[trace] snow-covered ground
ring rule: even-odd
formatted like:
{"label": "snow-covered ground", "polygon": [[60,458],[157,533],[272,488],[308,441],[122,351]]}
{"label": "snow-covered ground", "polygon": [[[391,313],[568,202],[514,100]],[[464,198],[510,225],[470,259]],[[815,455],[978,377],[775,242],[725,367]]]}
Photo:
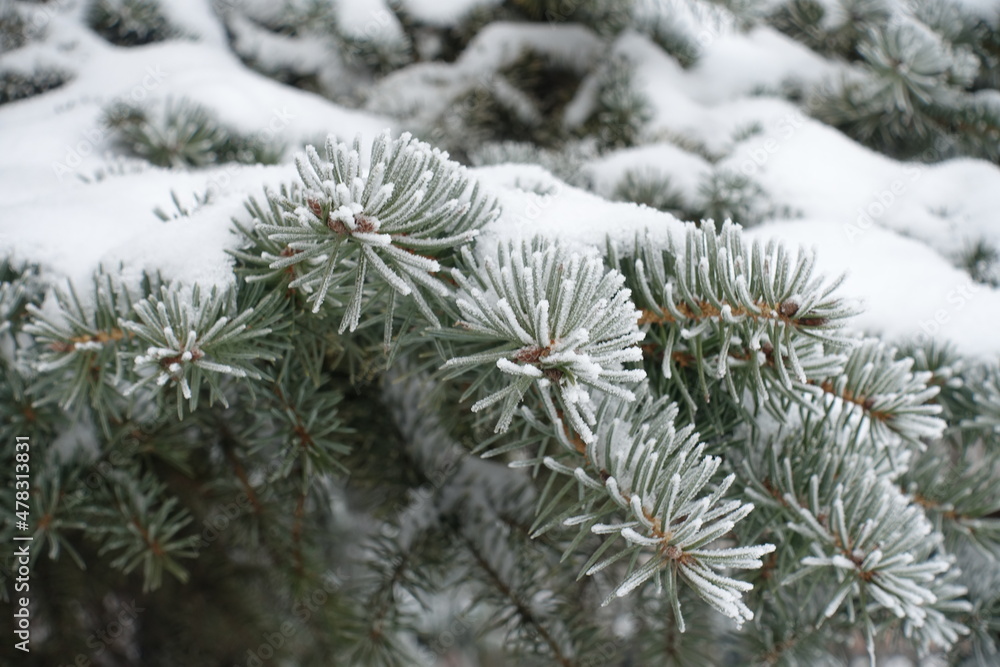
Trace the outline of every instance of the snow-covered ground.
{"label": "snow-covered ground", "polygon": [[[232,279],[227,249],[239,243],[230,220],[242,215],[244,199],[295,179],[289,154],[283,165],[268,167],[231,164],[192,170],[162,169],[117,156],[100,120],[103,108],[115,100],[143,102],[188,98],[216,112],[223,124],[250,133],[265,133],[296,147],[330,133],[349,138],[360,133],[368,143],[382,128],[405,129],[415,124],[398,115],[409,101],[438,96],[445,108],[454,82],[473,80],[516,55],[515,41],[541,45],[571,61],[588,62],[619,53],[636,66],[636,82],[654,106],[649,137],[685,135],[723,158],[714,164],[665,140],[605,155],[585,166],[597,192],[606,195],[628,169],[649,166],[667,175],[682,192],[692,193],[703,175],[720,168],[753,176],[783,213],[749,230],[752,235],[817,249],[819,266],[830,274],[848,273],[842,292],[866,302],[859,327],[900,341],[918,336],[953,340],[966,355],[1000,354],[1000,291],[974,282],[955,264],[954,255],[980,238],[1000,247],[1000,169],[985,161],[965,159],[932,164],[900,163],[866,149],[833,129],[807,117],[789,102],[759,93],[791,83],[810,84],[836,74],[836,66],[772,29],[759,27],[743,34],[720,22],[699,36],[701,60],[687,71],[644,36],[627,32],[608,44],[583,29],[495,24],[483,30],[455,63],[415,65],[384,79],[361,111],[274,81],[245,67],[232,51],[209,0],[162,2],[189,38],[130,48],[112,46],[84,26],[81,3],[59,2],[27,6],[46,36],[0,57],[2,68],[57,67],[73,74],[71,82],[41,95],[0,106],[0,250],[42,264],[48,275],[83,281],[98,264],[123,265],[126,277],[151,268],[170,278],[218,284]],[[500,196],[504,214],[489,228],[485,241],[542,233],[600,246],[606,234],[628,237],[647,228],[660,235],[682,224],[670,215],[630,204],[612,203],[559,181],[537,166],[478,167],[477,176]],[[383,2],[343,1],[341,22],[359,34],[388,34],[395,30]],[[430,23],[447,23],[480,1],[405,0],[408,11]],[[189,216],[163,222],[153,209],[173,210],[172,193],[188,205],[209,190],[213,200]],[[374,98],[397,114],[394,118],[375,111]]]}

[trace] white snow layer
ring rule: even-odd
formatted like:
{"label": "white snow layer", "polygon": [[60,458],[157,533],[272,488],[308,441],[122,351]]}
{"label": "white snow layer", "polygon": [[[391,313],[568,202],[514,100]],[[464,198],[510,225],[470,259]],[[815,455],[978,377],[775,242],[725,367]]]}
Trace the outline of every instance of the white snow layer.
{"label": "white snow layer", "polygon": [[[628,169],[652,168],[670,177],[672,185],[689,198],[712,169],[730,169],[754,178],[780,207],[802,217],[771,220],[748,233],[817,249],[819,266],[830,275],[848,273],[842,294],[863,299],[868,309],[857,321],[859,329],[898,340],[933,337],[953,340],[965,354],[1000,354],[1000,291],[974,283],[953,263],[953,254],[979,238],[1000,245],[1000,168],[980,160],[954,160],[932,165],[900,163],[863,148],[832,129],[803,116],[791,103],[760,95],[786,85],[812,85],[838,68],[774,31],[761,27],[742,34],[720,21],[698,37],[702,59],[688,71],[643,36],[629,33],[608,46],[584,28],[495,24],[482,31],[455,64],[431,63],[405,68],[385,79],[369,99],[368,109],[401,112],[412,99],[436,98],[439,109],[530,47],[586,68],[615,51],[636,64],[636,82],[654,104],[648,145],[609,154],[586,167],[598,194],[608,195]],[[269,132],[293,145],[331,133],[348,139],[361,132],[367,145],[380,130],[411,125],[369,111],[351,110],[305,92],[279,84],[246,68],[227,48],[223,29],[205,0],[186,0],[170,7],[169,15],[191,35],[190,39],[127,49],[111,46],[81,26],[77,12],[46,8],[46,39],[4,56],[5,66],[29,69],[36,63],[53,64],[75,73],[73,80],[58,90],[0,107],[0,250],[43,264],[49,274],[82,281],[101,263],[113,268],[123,263],[126,278],[148,268],[191,283],[226,284],[231,280],[231,261],[224,251],[238,243],[230,225],[248,196],[262,197],[262,186],[294,181],[294,168],[227,165],[191,171],[161,169],[110,156],[109,139],[100,124],[101,109],[114,100],[147,102],[186,97],[212,108],[226,125],[248,132]],[[626,240],[647,231],[660,238],[681,226],[672,216],[635,205],[614,203],[565,184],[539,167],[502,164],[474,171],[500,197],[505,212],[480,239],[486,252],[494,243],[545,234],[579,247],[603,247],[607,235]],[[383,20],[384,0],[338,4],[343,30],[360,36],[395,32],[397,23]],[[447,24],[486,0],[404,0],[405,9],[421,22]],[[190,216],[162,223],[152,209],[172,210],[171,192],[190,205],[194,194],[212,191],[213,200]],[[671,143],[677,135],[693,139],[721,160],[716,165]]]}
{"label": "white snow layer", "polygon": [[478,7],[486,7],[500,4],[503,0],[400,0],[401,7],[416,20],[431,25],[446,26],[455,24],[466,15]]}

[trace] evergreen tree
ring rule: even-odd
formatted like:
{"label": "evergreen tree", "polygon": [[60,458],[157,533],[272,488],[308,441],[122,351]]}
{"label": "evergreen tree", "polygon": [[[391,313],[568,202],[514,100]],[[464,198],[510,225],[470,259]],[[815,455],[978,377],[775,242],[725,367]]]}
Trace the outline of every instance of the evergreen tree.
{"label": "evergreen tree", "polygon": [[[31,498],[32,652],[0,651],[12,664],[281,665],[841,665],[865,654],[874,665],[890,654],[941,658],[949,664],[995,665],[1000,650],[1000,368],[994,360],[965,359],[949,346],[898,342],[864,334],[840,279],[818,274],[815,252],[749,237],[743,227],[775,215],[774,203],[750,177],[714,165],[724,158],[689,138],[649,136],[650,105],[624,56],[570,64],[539,45],[517,50],[478,87],[454,65],[446,94],[409,113],[413,131],[305,146],[282,186],[254,194],[235,217],[232,284],[225,290],[101,267],[86,287],[60,281],[40,267],[6,258],[0,266],[0,426],[4,507]],[[738,2],[684,3],[693,16],[729,17],[735,25],[768,24],[854,69],[831,88],[808,91],[805,108],[858,141],[896,157],[972,155],[996,162],[997,25],[939,4],[908,13],[880,2],[789,0],[762,10]],[[393,85],[427,75],[415,60],[474,49],[496,19],[546,23],[601,48],[633,30],[686,68],[698,61],[697,39],[676,15],[649,20],[643,3],[506,1],[474,10],[455,26],[427,26],[395,7],[399,33],[361,39],[338,24],[328,2],[219,4],[232,47],[243,61],[283,82],[369,107],[390,102]],[[619,150],[666,139],[709,165],[695,198],[675,189],[668,175],[635,169],[614,187],[615,198],[673,212],[691,222],[595,248],[543,236],[512,244],[483,233],[505,212],[479,176],[421,137],[421,131],[475,164],[536,162],[579,186],[591,186],[584,164]],[[226,162],[279,163],[286,147],[237,132],[193,102],[105,109],[115,148],[149,164],[189,170]],[[134,46],[179,37],[154,0],[89,4],[87,25],[115,45]],[[262,35],[337,56],[286,66],[266,61]],[[30,490],[17,483],[16,437],[65,445],[34,449]],[[985,245],[970,250],[965,266],[981,282],[993,280],[996,255]],[[4,552],[2,595],[12,602],[17,569]],[[24,531],[6,517],[0,535],[4,550]],[[159,212],[164,221],[193,213],[175,196],[176,215]],[[434,32],[440,52],[420,46]]]}

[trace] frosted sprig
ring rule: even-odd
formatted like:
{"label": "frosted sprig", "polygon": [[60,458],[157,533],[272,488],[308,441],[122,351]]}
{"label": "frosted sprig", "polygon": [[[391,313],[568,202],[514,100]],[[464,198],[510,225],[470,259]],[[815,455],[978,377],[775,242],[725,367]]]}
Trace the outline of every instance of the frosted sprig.
{"label": "frosted sprig", "polygon": [[895,349],[875,339],[868,339],[850,352],[842,373],[815,383],[829,396],[826,403],[827,414],[836,418],[838,425],[845,426],[853,416],[860,414],[869,422],[873,435],[884,442],[893,434],[911,443],[919,443],[920,438],[939,438],[947,424],[937,416],[941,411],[941,406],[930,402],[941,391],[938,386],[929,385],[933,375],[930,371],[912,371],[913,360],[909,358],[895,360]]}
{"label": "frosted sprig", "polygon": [[966,428],[970,428],[987,432],[1000,433],[1000,365],[993,364],[980,368],[972,374],[972,385],[974,412],[974,416],[963,420],[962,425]]}
{"label": "frosted sprig", "polygon": [[470,242],[481,227],[500,213],[494,198],[483,195],[464,169],[448,159],[448,155],[405,133],[393,141],[387,131],[373,141],[368,170],[362,168],[360,136],[350,145],[327,138],[325,160],[311,145],[295,160],[304,189],[297,198],[281,201],[282,213],[258,222],[258,230],[285,248],[280,254],[264,254],[272,270],[301,265],[302,272],[288,286],[306,291],[314,313],[319,311],[332,287],[354,283],[353,291],[340,324],[340,332],[358,327],[362,306],[363,289],[369,268],[399,295],[411,295],[431,323],[438,319],[419,288],[444,299],[449,293],[447,286],[432,275],[442,268],[435,254]]}
{"label": "frosted sprig", "polygon": [[[814,97],[809,105],[815,117],[845,131],[852,137],[897,157],[915,157],[929,148],[944,154],[958,142],[960,150],[991,157],[995,155],[995,141],[979,133],[996,119],[988,106],[977,105],[978,96],[967,94],[980,71],[988,66],[962,40],[948,39],[912,16],[897,11],[889,22],[878,22],[860,33],[856,48],[859,62],[836,83]],[[982,149],[971,144],[984,144]]]}
{"label": "frosted sprig", "polygon": [[[961,618],[973,611],[973,605],[965,598],[969,591],[955,581],[961,573],[956,567],[952,566],[948,572],[935,578],[928,586],[935,598],[935,602],[924,606],[926,616],[923,622],[917,623],[908,618],[903,620],[903,634],[914,640],[921,655],[927,655],[941,647],[952,647],[963,637],[970,634],[970,628],[954,618]],[[954,557],[949,555],[948,560],[953,565]]]}
{"label": "frosted sprig", "polygon": [[667,591],[681,632],[685,627],[677,590],[677,578],[684,580],[707,603],[739,624],[754,617],[741,595],[753,588],[749,583],[722,574],[725,569],[760,569],[762,556],[775,550],[772,544],[709,548],[713,543],[727,538],[737,523],[753,511],[753,504],[724,497],[736,478],[731,474],[714,483],[722,459],[704,454],[705,447],[691,426],[676,429],[677,405],[664,398],[654,398],[643,390],[641,399],[630,406],[614,396],[605,400],[601,407],[596,438],[580,452],[564,438],[560,438],[574,453],[572,466],[554,457],[544,457],[546,467],[573,477],[589,498],[582,509],[562,518],[565,525],[578,525],[598,535],[620,535],[625,542],[605,555],[605,548],[601,548],[583,568],[586,575],[592,575],[625,558],[629,564],[624,580],[612,591],[605,604],[618,597],[623,597],[651,578],[661,587],[665,573]]}
{"label": "frosted sprig", "polygon": [[947,101],[947,89],[942,84],[946,82],[954,83],[964,87],[972,84],[980,64],[972,52],[962,49],[954,49],[946,44],[939,35],[918,21],[897,19],[887,25],[868,31],[867,38],[858,44],[858,52],[869,65],[875,75],[869,81],[872,92],[891,107],[913,115],[915,105]]}
{"label": "frosted sprig", "polygon": [[37,268],[30,265],[19,265],[12,262],[10,258],[2,258],[0,262],[0,346],[5,334],[13,334],[17,331],[16,320],[26,307],[30,308],[32,301],[39,297],[42,290],[41,284],[38,280]]}
{"label": "frosted sprig", "polygon": [[791,494],[785,494],[784,499],[800,519],[789,528],[808,537],[812,554],[802,559],[803,568],[787,579],[787,584],[820,571],[833,572],[836,584],[823,613],[824,617],[831,617],[846,603],[852,616],[856,612],[855,605],[860,602],[870,638],[874,635],[874,620],[869,617],[872,610],[883,609],[906,622],[908,628],[920,628],[929,620],[936,621],[941,614],[928,615],[928,610],[937,603],[935,579],[949,570],[952,561],[938,550],[941,538],[919,507],[900,492],[892,482],[870,473],[850,488],[838,483],[829,499],[814,491],[804,505]]}
{"label": "frosted sprig", "polygon": [[458,325],[461,334],[493,346],[483,353],[452,358],[443,365],[453,375],[489,363],[512,380],[475,403],[472,408],[476,412],[503,402],[496,432],[506,430],[526,390],[537,386],[554,421],[561,422],[560,411],[584,441],[593,441],[591,426],[595,423],[590,391],[594,388],[629,401],[635,398],[628,385],[644,379],[644,370],[625,368],[625,364],[641,360],[641,352],[636,345],[643,337],[636,324],[639,314],[630,300],[630,291],[622,287],[624,279],[617,271],[608,271],[599,257],[571,253],[557,245],[537,240],[529,244],[499,246],[495,260],[492,256],[479,261],[465,248],[462,256],[468,272],[452,271],[461,291],[456,299],[462,318]]}
{"label": "frosted sprig", "polygon": [[756,431],[749,441],[749,456],[743,458],[745,493],[760,509],[755,515],[760,526],[767,526],[783,541],[782,551],[809,548],[812,552],[801,561],[802,568],[790,571],[783,584],[788,586],[805,577],[809,591],[827,590],[827,599],[816,609],[821,619],[831,617],[846,605],[849,619],[860,613],[871,640],[875,633],[875,624],[885,618],[901,620],[907,633],[927,637],[954,637],[962,632],[952,613],[967,604],[957,598],[965,592],[949,583],[953,575],[950,557],[944,553],[940,534],[935,531],[922,506],[898,489],[899,467],[906,468],[909,452],[888,446],[868,428],[846,428],[834,420],[803,411],[801,426],[768,434]]}
{"label": "frosted sprig", "polygon": [[945,439],[932,443],[924,450],[915,455],[912,462],[899,480],[900,486],[909,494],[920,497],[922,505],[938,531],[943,532],[948,550],[955,550],[962,546],[970,547],[990,561],[1000,561],[1000,496],[997,492],[997,462],[993,453],[984,457],[974,449],[964,452],[961,457],[954,457],[951,443]]}
{"label": "frosted sprig", "polygon": [[274,355],[258,344],[258,340],[271,332],[269,327],[260,325],[260,314],[268,310],[266,303],[256,310],[252,307],[236,314],[235,297],[230,290],[221,292],[215,288],[204,298],[198,284],[190,289],[175,285],[163,286],[159,297],[152,296],[135,304],[135,314],[139,321],[120,321],[120,326],[146,344],[146,349],[133,357],[134,368],[142,378],[127,389],[129,394],[146,385],[176,386],[178,415],[182,416],[183,405],[186,400],[191,411],[197,407],[200,386],[204,380],[210,388],[210,402],[217,400],[228,405],[219,383],[219,376],[226,375],[239,378],[260,379],[264,376],[252,363],[257,360],[274,360]]}
{"label": "frosted sprig", "polygon": [[815,253],[803,251],[792,253],[777,241],[746,243],[740,226],[727,221],[718,233],[712,221],[703,221],[699,227],[689,225],[681,241],[672,234],[665,249],[650,239],[636,240],[632,250],[609,249],[612,264],[624,272],[642,310],[641,323],[658,349],[663,377],[684,384],[678,369],[687,365],[696,368],[703,396],[709,396],[708,378],[724,381],[732,396],[742,396],[745,385],[760,399],[767,399],[769,387],[787,392],[811,379],[837,373],[845,359],[835,351],[853,344],[844,331],[847,320],[857,312],[856,306],[833,295],[841,281],[828,281],[821,275],[814,275]]}
{"label": "frosted sprig", "polygon": [[52,290],[52,308],[27,307],[32,319],[24,329],[43,345],[37,367],[40,376],[36,389],[40,397],[36,404],[56,402],[64,410],[73,410],[86,401],[103,416],[103,410],[114,411],[114,396],[118,394],[123,371],[120,361],[123,350],[130,346],[131,335],[119,326],[118,319],[130,315],[132,304],[127,290],[107,272],[100,270],[93,275],[92,291],[87,298],[81,299],[72,283]]}

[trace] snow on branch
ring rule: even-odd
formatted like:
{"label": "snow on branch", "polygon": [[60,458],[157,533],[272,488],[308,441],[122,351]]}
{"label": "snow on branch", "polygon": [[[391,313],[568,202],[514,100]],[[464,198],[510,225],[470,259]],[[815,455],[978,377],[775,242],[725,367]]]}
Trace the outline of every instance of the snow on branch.
{"label": "snow on branch", "polygon": [[[932,526],[917,504],[913,503],[888,480],[869,473],[852,489],[838,483],[830,498],[824,498],[819,507],[802,507],[789,496],[789,501],[802,519],[791,527],[809,537],[811,555],[801,558],[803,568],[787,579],[788,583],[822,569],[833,572],[837,584],[823,613],[827,618],[832,616],[846,603],[853,616],[855,603],[862,606],[861,615],[870,629],[869,636],[874,635],[872,613],[880,608],[905,621],[910,629],[921,628],[929,622],[939,623],[945,621],[940,614],[929,615],[927,610],[937,603],[936,581],[950,569],[953,561],[939,551],[941,535],[932,531]],[[946,646],[968,631],[959,624],[950,623],[946,628],[939,628],[937,634],[942,637],[952,635]],[[957,606],[972,610],[968,603],[960,602]],[[955,590],[950,593],[964,594],[964,590]]]}
{"label": "snow on branch", "polygon": [[644,371],[625,366],[642,358],[637,344],[643,337],[636,324],[639,314],[630,300],[631,292],[623,287],[624,278],[617,271],[608,271],[599,257],[571,253],[557,245],[535,240],[530,244],[499,246],[497,257],[479,261],[463,248],[464,271],[452,271],[461,291],[456,299],[462,318],[454,335],[491,346],[481,353],[451,358],[442,366],[452,377],[480,365],[492,365],[512,379],[474,404],[473,412],[503,402],[496,431],[505,431],[526,391],[533,386],[541,390],[553,421],[562,423],[561,413],[586,443],[595,439],[591,427],[595,421],[589,393],[595,389],[632,401],[634,396],[627,386],[644,378]]}
{"label": "snow on branch", "polygon": [[979,371],[973,391],[973,401],[975,408],[975,415],[963,421],[963,426],[967,428],[973,428],[987,432],[1000,433],[1000,366],[992,364]]}
{"label": "snow on branch", "polygon": [[894,360],[895,350],[874,339],[868,339],[850,353],[842,373],[815,383],[829,396],[840,400],[827,402],[827,414],[837,413],[839,421],[843,424],[853,415],[861,414],[869,421],[874,435],[884,441],[893,433],[908,442],[919,443],[920,439],[941,437],[946,423],[937,416],[941,411],[941,406],[930,402],[939,392],[940,388],[929,384],[933,374],[929,371],[912,372],[913,359]]}
{"label": "snow on branch", "polygon": [[689,227],[682,243],[671,237],[665,250],[649,239],[635,241],[633,249],[609,249],[610,262],[626,275],[643,315],[640,322],[649,334],[665,380],[676,378],[680,368],[695,367],[703,396],[709,396],[708,378],[723,380],[733,396],[741,396],[738,385],[746,384],[764,401],[768,396],[768,386],[786,391],[809,380],[838,373],[844,358],[835,351],[853,344],[843,329],[857,308],[834,294],[841,280],[830,282],[814,274],[814,254],[802,251],[794,255],[778,242],[746,244],[740,227],[727,221],[718,233],[710,220]]}
{"label": "snow on branch", "polygon": [[762,441],[758,433],[752,438],[754,454],[744,460],[742,478],[750,482],[745,492],[760,509],[760,522],[770,527],[784,552],[807,548],[809,553],[783,578],[781,586],[790,586],[803,579],[810,590],[826,592],[818,622],[836,615],[846,607],[847,618],[861,617],[872,640],[876,625],[891,617],[903,622],[906,633],[934,638],[942,646],[952,645],[968,629],[944,614],[971,608],[960,597],[966,590],[951,583],[955,573],[951,558],[943,549],[941,534],[935,531],[919,502],[899,490],[892,461],[883,456],[872,431],[847,429],[829,419],[814,419],[799,427],[766,436]]}
{"label": "snow on branch", "polygon": [[85,403],[94,408],[103,420],[107,412],[116,416],[119,407],[117,399],[124,370],[121,363],[124,350],[132,346],[133,334],[119,325],[119,319],[132,317],[132,299],[125,287],[109,273],[100,270],[93,275],[93,292],[81,299],[72,283],[68,283],[65,289],[57,287],[52,292],[54,308],[40,308],[30,303],[26,308],[32,319],[25,328],[42,345],[37,368],[40,376],[36,388],[39,405],[56,402],[62,410],[75,411]]}
{"label": "snow on branch", "polygon": [[221,292],[214,288],[204,297],[199,286],[188,288],[176,284],[169,287],[163,285],[160,296],[151,296],[135,304],[135,321],[118,320],[120,327],[146,345],[146,349],[129,355],[140,378],[125,391],[129,395],[145,385],[176,386],[178,416],[182,419],[185,400],[192,411],[198,406],[200,385],[204,380],[210,389],[209,402],[217,400],[228,405],[218,379],[224,375],[240,378],[261,379],[264,375],[253,363],[258,360],[273,360],[276,356],[258,341],[272,332],[268,324],[273,324],[275,299],[267,296],[258,307],[236,312],[235,294],[230,290]]}
{"label": "snow on branch", "polygon": [[429,321],[437,323],[437,316],[421,292],[421,288],[440,298],[448,297],[448,286],[432,275],[441,270],[438,254],[470,242],[482,226],[500,214],[494,198],[484,195],[462,167],[449,160],[447,154],[413,138],[408,132],[392,141],[387,130],[372,143],[369,169],[363,169],[360,136],[350,145],[327,138],[325,159],[311,146],[295,160],[303,188],[288,188],[285,196],[269,193],[270,211],[259,207],[258,231],[283,249],[278,253],[265,251],[261,254],[273,271],[297,266],[301,271],[289,284],[308,293],[313,312],[318,312],[333,288],[348,287],[351,293],[339,330],[355,330],[359,322],[367,273],[373,272],[398,295],[411,295]]}
{"label": "snow on branch", "polygon": [[739,624],[754,617],[741,596],[753,586],[722,573],[730,569],[760,569],[762,556],[775,550],[774,544],[710,547],[731,540],[734,527],[753,510],[753,504],[723,498],[735,480],[735,474],[717,480],[721,458],[704,454],[705,447],[691,425],[678,429],[675,424],[679,408],[665,397],[655,398],[642,386],[639,400],[631,404],[609,395],[600,405],[595,439],[584,446],[567,438],[557,425],[554,437],[565,445],[562,455],[543,457],[543,465],[570,478],[565,485],[578,487],[580,500],[553,520],[547,516],[552,506],[538,517],[543,524],[536,536],[560,524],[579,527],[581,533],[571,549],[587,534],[621,536],[624,545],[609,537],[584,566],[582,574],[593,575],[619,561],[628,562],[623,579],[604,602],[625,596],[650,579],[656,580],[658,590],[664,583],[681,632],[685,630],[677,588],[678,578],[686,582],[707,603]]}

